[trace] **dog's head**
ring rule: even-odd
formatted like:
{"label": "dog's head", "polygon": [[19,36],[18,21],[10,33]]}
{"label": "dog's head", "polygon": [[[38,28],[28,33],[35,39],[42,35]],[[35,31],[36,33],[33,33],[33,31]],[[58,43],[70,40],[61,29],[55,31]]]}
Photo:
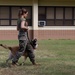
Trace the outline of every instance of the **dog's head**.
{"label": "dog's head", "polygon": [[34,49],[35,49],[39,46],[38,45],[37,39],[33,39],[32,41],[31,39],[31,44],[33,48]]}

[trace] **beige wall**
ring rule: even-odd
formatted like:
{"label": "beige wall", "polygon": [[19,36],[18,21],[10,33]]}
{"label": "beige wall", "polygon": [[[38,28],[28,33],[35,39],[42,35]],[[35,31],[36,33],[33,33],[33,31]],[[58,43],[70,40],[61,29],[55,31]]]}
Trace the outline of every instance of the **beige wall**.
{"label": "beige wall", "polygon": [[75,0],[39,0],[39,6],[75,6]]}
{"label": "beige wall", "polygon": [[[75,6],[75,0],[38,0],[38,4],[41,6]],[[0,0],[0,5],[33,5],[33,0],[4,0]],[[35,1],[37,0],[34,0]]]}
{"label": "beige wall", "polygon": [[0,0],[0,5],[26,5],[24,6],[28,5],[32,5],[33,3],[33,1],[31,0]]}

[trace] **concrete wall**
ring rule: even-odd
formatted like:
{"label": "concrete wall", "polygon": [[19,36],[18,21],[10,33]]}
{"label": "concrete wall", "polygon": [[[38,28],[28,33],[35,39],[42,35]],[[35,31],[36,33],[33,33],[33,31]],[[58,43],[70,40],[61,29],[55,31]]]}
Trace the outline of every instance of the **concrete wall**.
{"label": "concrete wall", "polygon": [[[38,30],[38,38],[41,39],[75,39],[75,27],[73,26],[50,26],[46,27],[47,26],[43,27],[39,27]],[[39,6],[75,6],[75,0],[41,0],[38,2]]]}
{"label": "concrete wall", "polygon": [[[16,5],[16,6],[20,5],[24,6],[22,5],[27,6],[32,6],[33,10],[32,8],[33,16],[33,21],[32,19],[33,23],[32,21],[33,25],[32,23],[33,26],[29,28],[29,35],[32,40],[32,38],[43,39],[75,39],[75,28],[73,26],[69,26],[63,27],[65,26],[58,26],[60,27],[56,26],[50,27],[52,26],[44,27],[38,27],[38,6],[75,6],[75,0],[0,0],[0,5],[14,5],[12,6]],[[3,26],[1,27],[0,25],[0,40],[17,40],[17,37],[18,33],[16,29],[16,26]]]}
{"label": "concrete wall", "polygon": [[39,37],[38,35],[38,39],[73,39],[71,40],[75,39],[75,30],[39,30],[38,33]]}
{"label": "concrete wall", "polygon": [[[15,30],[0,30],[0,40],[18,40],[18,32]],[[29,38],[32,39],[33,37],[33,31],[31,30],[29,30]]]}

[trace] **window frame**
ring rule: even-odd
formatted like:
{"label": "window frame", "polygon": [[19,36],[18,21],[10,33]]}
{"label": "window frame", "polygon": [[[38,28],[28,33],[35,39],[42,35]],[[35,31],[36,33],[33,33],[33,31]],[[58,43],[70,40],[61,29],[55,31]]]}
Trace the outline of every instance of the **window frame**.
{"label": "window frame", "polygon": [[12,12],[12,7],[18,7],[22,8],[25,7],[29,7],[31,12],[30,11],[31,15],[31,18],[26,20],[30,20],[30,23],[31,25],[28,26],[32,26],[32,10],[32,6],[6,6],[0,5],[0,7],[9,7],[9,19],[5,18],[6,19],[0,18],[0,20],[10,20],[9,21],[9,25],[1,25],[1,21],[0,22],[0,26],[18,26],[15,24],[16,25],[12,25],[12,20],[17,20],[19,18],[12,18],[12,13],[11,10]]}
{"label": "window frame", "polygon": [[[37,8],[44,7],[45,8],[45,19],[44,19],[46,22],[46,26],[75,26],[74,23],[74,19],[75,21],[74,17],[75,13],[74,15],[75,11],[73,10],[75,10],[75,6],[40,6]],[[47,16],[47,8],[54,8],[54,19],[48,19],[46,18]],[[63,8],[63,19],[56,19],[56,8]],[[65,19],[65,8],[72,8],[72,19]],[[54,20],[54,25],[47,25],[47,19],[49,21],[50,20]],[[60,20],[58,21],[63,20],[63,24],[61,25],[56,25],[56,20]],[[65,25],[65,21],[68,20],[72,21],[72,25]],[[39,13],[38,16],[39,17]],[[41,19],[37,19],[39,20]],[[39,11],[39,10],[38,9],[38,11]]]}

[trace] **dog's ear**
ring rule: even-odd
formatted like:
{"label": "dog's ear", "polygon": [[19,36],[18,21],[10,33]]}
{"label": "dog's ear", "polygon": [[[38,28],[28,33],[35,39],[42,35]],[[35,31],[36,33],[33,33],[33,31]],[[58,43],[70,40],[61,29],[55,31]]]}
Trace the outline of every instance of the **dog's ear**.
{"label": "dog's ear", "polygon": [[36,37],[34,40],[37,41]]}
{"label": "dog's ear", "polygon": [[37,39],[35,38],[30,41],[37,41]]}

